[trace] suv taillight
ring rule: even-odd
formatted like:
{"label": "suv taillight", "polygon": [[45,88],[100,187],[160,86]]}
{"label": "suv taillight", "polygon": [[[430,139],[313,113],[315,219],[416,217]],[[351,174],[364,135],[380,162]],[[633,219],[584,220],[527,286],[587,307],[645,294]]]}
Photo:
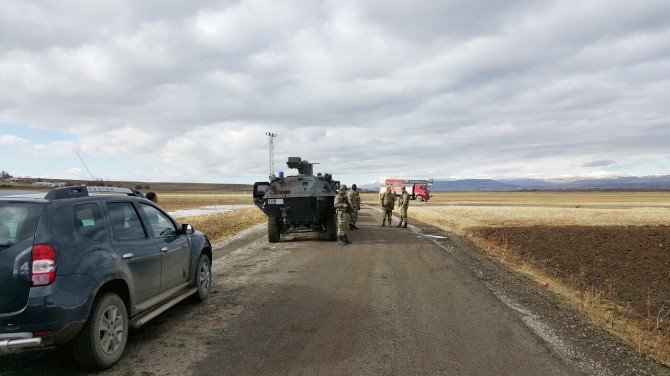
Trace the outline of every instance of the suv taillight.
{"label": "suv taillight", "polygon": [[54,282],[56,275],[56,255],[53,246],[46,244],[35,244],[32,249],[32,286],[42,286],[49,285]]}

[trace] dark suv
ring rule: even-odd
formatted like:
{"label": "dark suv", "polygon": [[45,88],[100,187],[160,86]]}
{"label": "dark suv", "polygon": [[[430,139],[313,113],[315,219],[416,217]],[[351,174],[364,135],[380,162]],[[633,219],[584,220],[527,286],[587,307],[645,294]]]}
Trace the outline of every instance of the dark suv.
{"label": "dark suv", "polygon": [[212,249],[208,238],[188,225],[179,225],[160,208],[136,191],[122,188],[77,186],[52,190],[42,198],[23,196],[0,197],[0,354],[12,352],[25,348],[71,343],[77,360],[84,369],[109,368],[120,359],[126,345],[129,327],[137,328],[179,302],[189,297],[196,301],[206,300],[210,294]]}

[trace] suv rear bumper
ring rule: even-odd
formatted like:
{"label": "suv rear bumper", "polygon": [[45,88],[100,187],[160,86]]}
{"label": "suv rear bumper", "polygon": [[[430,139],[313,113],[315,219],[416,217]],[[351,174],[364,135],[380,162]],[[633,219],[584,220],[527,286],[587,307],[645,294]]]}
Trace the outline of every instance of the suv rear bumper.
{"label": "suv rear bumper", "polygon": [[23,349],[29,348],[40,347],[42,344],[42,338],[33,338],[32,333],[14,333],[10,335],[0,335],[0,355],[5,354],[16,352]]}
{"label": "suv rear bumper", "polygon": [[0,354],[11,346],[32,347],[36,341],[31,341],[12,343],[5,343],[5,341],[21,340],[42,337],[36,346],[43,345],[47,346],[67,342],[72,339],[86,322],[93,299],[98,287],[97,283],[87,276],[79,274],[58,276],[54,284],[47,286],[31,288],[29,297],[25,307],[20,312],[0,314]]}

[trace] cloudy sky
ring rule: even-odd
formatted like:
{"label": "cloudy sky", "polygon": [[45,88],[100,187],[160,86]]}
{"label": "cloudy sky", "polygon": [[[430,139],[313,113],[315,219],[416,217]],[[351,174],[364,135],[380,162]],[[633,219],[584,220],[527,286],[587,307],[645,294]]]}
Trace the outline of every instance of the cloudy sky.
{"label": "cloudy sky", "polygon": [[283,170],[286,156],[298,156],[321,163],[316,170],[332,172],[346,183],[368,182],[381,176],[475,178],[643,175],[670,173],[670,1],[387,1],[273,1],[40,1],[0,1],[0,167],[17,175],[87,178],[76,152],[81,154],[97,178],[155,181],[251,182],[267,177],[267,131],[276,132],[277,165]]}

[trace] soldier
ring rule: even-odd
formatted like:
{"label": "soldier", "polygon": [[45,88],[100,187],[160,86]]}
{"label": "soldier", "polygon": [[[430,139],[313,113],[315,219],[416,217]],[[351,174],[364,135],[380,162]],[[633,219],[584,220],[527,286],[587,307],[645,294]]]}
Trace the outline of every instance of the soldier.
{"label": "soldier", "polygon": [[394,208],[396,196],[395,193],[389,185],[386,192],[381,195],[380,198],[381,203],[384,217],[383,216],[382,228],[388,219],[389,226],[391,226],[392,216],[392,211]]}
{"label": "soldier", "polygon": [[410,196],[406,190],[406,189],[403,185],[401,195],[399,199],[400,215],[400,222],[397,227],[400,228],[400,227],[407,228],[407,212],[409,204]]}
{"label": "soldier", "polygon": [[349,225],[350,229],[359,229],[356,225],[358,216],[358,212],[360,209],[360,195],[358,191],[357,193],[357,188],[356,184],[352,184],[352,189],[348,193],[348,199],[352,206],[351,208],[352,210],[350,217]]}
{"label": "soldier", "polygon": [[349,214],[351,211],[351,205],[348,199],[347,194],[347,190],[348,190],[346,185],[342,185],[338,193],[335,197],[334,202],[334,207],[336,208],[337,220],[337,228],[338,244],[342,245],[346,245],[351,243],[347,236],[349,221]]}

